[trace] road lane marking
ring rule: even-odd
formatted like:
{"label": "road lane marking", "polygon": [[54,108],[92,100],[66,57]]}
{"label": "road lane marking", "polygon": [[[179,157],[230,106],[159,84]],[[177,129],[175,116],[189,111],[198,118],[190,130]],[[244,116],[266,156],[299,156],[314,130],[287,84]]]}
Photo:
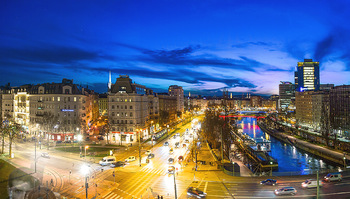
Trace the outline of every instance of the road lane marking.
{"label": "road lane marking", "polygon": [[208,182],[206,182],[205,185],[203,192],[206,193]]}

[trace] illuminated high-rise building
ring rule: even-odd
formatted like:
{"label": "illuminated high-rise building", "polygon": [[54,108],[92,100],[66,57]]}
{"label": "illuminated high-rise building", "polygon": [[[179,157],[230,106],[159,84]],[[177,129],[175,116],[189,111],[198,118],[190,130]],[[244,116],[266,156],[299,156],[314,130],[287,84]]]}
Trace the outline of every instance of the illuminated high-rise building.
{"label": "illuminated high-rise building", "polygon": [[315,62],[311,59],[304,59],[304,62],[298,62],[297,70],[295,73],[295,81],[296,91],[299,92],[317,90],[315,91],[319,90],[320,85],[319,62]]}

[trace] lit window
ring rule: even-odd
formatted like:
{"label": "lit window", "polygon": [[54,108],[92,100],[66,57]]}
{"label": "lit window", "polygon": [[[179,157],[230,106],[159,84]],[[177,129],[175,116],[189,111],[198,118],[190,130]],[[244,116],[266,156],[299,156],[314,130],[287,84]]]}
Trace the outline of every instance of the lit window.
{"label": "lit window", "polygon": [[74,97],[74,102],[76,102],[76,97]]}
{"label": "lit window", "polygon": [[57,97],[57,101],[60,101],[60,97]]}

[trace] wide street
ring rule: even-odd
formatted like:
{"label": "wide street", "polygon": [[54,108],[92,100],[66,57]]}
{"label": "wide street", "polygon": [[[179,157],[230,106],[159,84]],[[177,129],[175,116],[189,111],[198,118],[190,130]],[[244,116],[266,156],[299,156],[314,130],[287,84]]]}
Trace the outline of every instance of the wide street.
{"label": "wide street", "polygon": [[[316,198],[316,189],[303,189],[300,183],[309,178],[316,178],[316,176],[275,177],[278,183],[276,186],[266,186],[260,185],[260,181],[266,179],[266,177],[233,177],[225,174],[214,165],[209,165],[208,162],[215,162],[214,158],[210,154],[205,143],[201,143],[201,150],[198,155],[198,159],[204,160],[208,163],[205,165],[198,165],[198,171],[193,170],[195,163],[186,161],[190,154],[188,149],[194,136],[190,137],[191,129],[191,123],[187,123],[178,132],[182,135],[175,138],[173,136],[153,145],[149,142],[141,144],[141,152],[142,158],[140,167],[138,145],[130,147],[120,147],[114,154],[118,160],[123,161],[130,156],[135,156],[136,160],[127,164],[123,167],[111,168],[108,166],[101,166],[97,163],[99,159],[93,160],[81,158],[77,154],[61,152],[51,148],[49,151],[43,146],[41,150],[37,146],[37,173],[33,175],[39,179],[44,186],[47,186],[62,196],[69,198],[85,198],[86,190],[84,185],[85,181],[85,177],[80,170],[85,165],[89,165],[89,179],[88,198],[104,198],[108,199],[121,198],[153,198],[158,196],[163,196],[163,198],[175,198],[175,192],[174,179],[176,182],[177,197],[181,199],[188,198],[186,191],[189,186],[196,187],[207,193],[207,198],[291,198],[291,196],[275,196],[273,191],[278,188],[288,186],[292,186],[296,188],[298,192],[293,198]],[[30,168],[34,171],[34,163],[35,149],[32,143],[28,142],[26,143],[17,143],[14,149],[15,157],[10,161],[18,167]],[[343,181],[334,183],[324,183],[320,190],[321,198],[349,198],[350,192],[347,190],[350,185],[350,180],[349,175],[343,174]],[[156,156],[150,160],[150,163],[146,163],[147,156],[145,153],[149,149]],[[169,165],[174,165],[177,171],[175,175],[167,173]],[[41,157],[42,152],[49,152],[50,158]],[[177,161],[179,156],[185,156],[185,161],[181,162]],[[168,158],[173,158],[176,162],[169,164],[168,162]],[[180,148],[175,148],[175,142],[180,142]],[[188,134],[185,135],[186,129],[190,129]],[[168,146],[164,145],[166,141],[170,144]],[[172,147],[174,153],[169,153]],[[323,178],[324,174],[320,174],[320,178]],[[184,145],[187,138],[188,143]]]}

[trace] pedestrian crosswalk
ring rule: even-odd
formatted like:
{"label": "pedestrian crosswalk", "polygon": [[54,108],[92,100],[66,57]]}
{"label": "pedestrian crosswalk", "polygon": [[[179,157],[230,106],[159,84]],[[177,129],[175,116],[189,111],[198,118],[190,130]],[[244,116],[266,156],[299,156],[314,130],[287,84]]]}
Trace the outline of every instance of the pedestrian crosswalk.
{"label": "pedestrian crosswalk", "polygon": [[123,199],[123,197],[111,191],[112,192],[110,192],[102,197],[104,199]]}
{"label": "pedestrian crosswalk", "polygon": [[155,169],[147,167],[143,167],[141,170],[141,172],[151,173],[161,175],[166,175],[168,174],[166,170],[164,169]]}

